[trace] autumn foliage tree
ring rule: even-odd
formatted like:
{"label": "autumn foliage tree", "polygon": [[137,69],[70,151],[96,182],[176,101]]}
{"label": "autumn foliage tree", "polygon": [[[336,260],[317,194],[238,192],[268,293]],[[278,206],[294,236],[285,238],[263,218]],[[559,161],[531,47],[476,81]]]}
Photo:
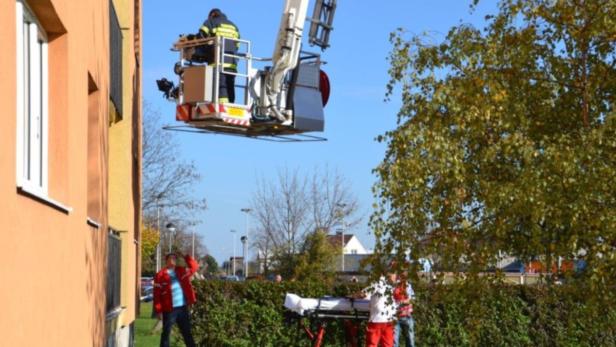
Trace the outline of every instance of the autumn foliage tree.
{"label": "autumn foliage tree", "polygon": [[140,245],[141,245],[142,268],[142,272],[147,273],[154,273],[156,269],[156,251],[157,245],[159,241],[159,235],[158,231],[154,228],[144,225],[142,228]]}
{"label": "autumn foliage tree", "polygon": [[400,95],[403,104],[398,115],[398,127],[379,138],[388,145],[385,158],[376,170],[379,180],[374,189],[379,203],[371,222],[378,238],[377,250],[384,254],[395,250],[400,258],[409,252],[412,259],[437,256],[441,266],[450,269],[464,268],[472,272],[483,271],[502,254],[516,256],[524,261],[539,258],[550,268],[557,258],[583,260],[587,266],[586,276],[592,284],[608,283],[616,278],[616,118],[614,111],[616,96],[616,2],[601,0],[501,0],[496,15],[486,17],[485,29],[463,24],[452,27],[441,44],[429,44],[423,36],[410,36],[402,29],[391,35],[389,98]]}

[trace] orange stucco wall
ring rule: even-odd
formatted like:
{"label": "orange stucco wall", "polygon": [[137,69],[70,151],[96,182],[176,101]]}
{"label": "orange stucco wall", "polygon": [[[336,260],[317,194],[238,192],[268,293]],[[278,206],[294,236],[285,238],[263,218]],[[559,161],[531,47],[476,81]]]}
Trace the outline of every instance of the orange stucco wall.
{"label": "orange stucco wall", "polygon": [[[0,266],[0,346],[103,346],[105,330],[105,280],[108,215],[109,167],[113,165],[109,160],[109,0],[26,0],[48,33],[49,45],[49,197],[71,208],[72,212],[66,213],[31,197],[18,192],[16,184],[16,21],[15,14],[16,0],[0,0],[0,104],[2,108],[2,124],[0,128],[0,222],[0,254],[3,260]],[[134,250],[123,266],[138,268],[137,254]],[[89,226],[86,221],[91,216],[101,224],[100,230]],[[93,94],[88,75],[98,91]],[[139,180],[134,172],[127,180]],[[88,145],[88,140],[97,142],[95,146]],[[135,276],[136,270],[128,273]],[[122,279],[132,281],[137,278]]]}

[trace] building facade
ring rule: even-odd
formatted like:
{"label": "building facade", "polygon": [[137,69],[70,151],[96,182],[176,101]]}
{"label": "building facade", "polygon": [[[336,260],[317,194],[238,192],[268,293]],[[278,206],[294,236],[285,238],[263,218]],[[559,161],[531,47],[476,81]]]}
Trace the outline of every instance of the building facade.
{"label": "building facade", "polygon": [[119,346],[129,346],[133,338],[133,323],[137,317],[140,294],[139,282],[140,272],[141,188],[141,131],[142,117],[141,94],[141,0],[112,0],[110,7],[110,46],[111,50],[110,65],[112,80],[110,100],[109,155],[109,203],[108,212],[110,228],[118,233],[120,245],[120,259],[130,259],[127,263],[121,262],[120,271],[119,315],[115,321],[108,316],[107,333],[108,339],[113,340],[115,330],[115,338]]}
{"label": "building facade", "polygon": [[[340,249],[343,248],[343,254],[352,254],[365,255],[370,253],[363,245],[359,239],[355,235],[351,234],[344,234],[339,232],[334,235],[328,235],[327,238],[328,242],[336,249]],[[344,244],[344,247],[341,246]]]}
{"label": "building facade", "polygon": [[138,304],[139,242],[140,238],[141,76],[139,68],[141,61],[141,0],[0,0],[0,101],[4,108],[3,124],[0,128],[0,220],[4,221],[0,251],[6,260],[0,267],[0,295],[4,303],[0,318],[1,346],[122,346],[130,344]]}
{"label": "building facade", "polygon": [[232,276],[234,275],[236,276],[243,277],[244,275],[244,268],[245,264],[244,261],[244,257],[230,257],[228,261],[223,262],[222,267],[226,275]]}

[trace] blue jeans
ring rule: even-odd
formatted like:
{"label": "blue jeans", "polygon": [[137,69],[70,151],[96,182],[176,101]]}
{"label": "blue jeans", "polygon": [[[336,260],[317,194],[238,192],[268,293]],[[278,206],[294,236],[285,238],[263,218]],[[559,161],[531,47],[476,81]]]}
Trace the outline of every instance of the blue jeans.
{"label": "blue jeans", "polygon": [[395,327],[394,338],[394,347],[398,347],[401,345],[400,340],[400,334],[402,334],[403,340],[406,341],[406,347],[415,347],[414,328],[415,323],[413,317],[409,316],[410,317],[403,317],[399,318]]}
{"label": "blue jeans", "polygon": [[160,347],[169,347],[169,342],[172,326],[177,323],[185,343],[186,347],[196,347],[191,331],[190,315],[187,306],[182,306],[173,308],[173,311],[168,313],[163,313],[163,330],[161,336]]}

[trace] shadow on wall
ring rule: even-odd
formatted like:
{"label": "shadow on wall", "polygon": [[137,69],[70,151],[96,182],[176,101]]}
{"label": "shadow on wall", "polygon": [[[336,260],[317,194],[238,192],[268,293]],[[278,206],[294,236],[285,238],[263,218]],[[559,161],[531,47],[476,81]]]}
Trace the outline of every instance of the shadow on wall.
{"label": "shadow on wall", "polygon": [[85,246],[85,259],[87,275],[86,290],[88,303],[92,309],[89,324],[90,333],[93,339],[92,346],[102,346],[105,339],[105,318],[106,312],[105,308],[106,304],[105,276],[106,272],[106,245],[107,233],[103,230],[92,227],[89,230],[91,234],[90,240]]}

